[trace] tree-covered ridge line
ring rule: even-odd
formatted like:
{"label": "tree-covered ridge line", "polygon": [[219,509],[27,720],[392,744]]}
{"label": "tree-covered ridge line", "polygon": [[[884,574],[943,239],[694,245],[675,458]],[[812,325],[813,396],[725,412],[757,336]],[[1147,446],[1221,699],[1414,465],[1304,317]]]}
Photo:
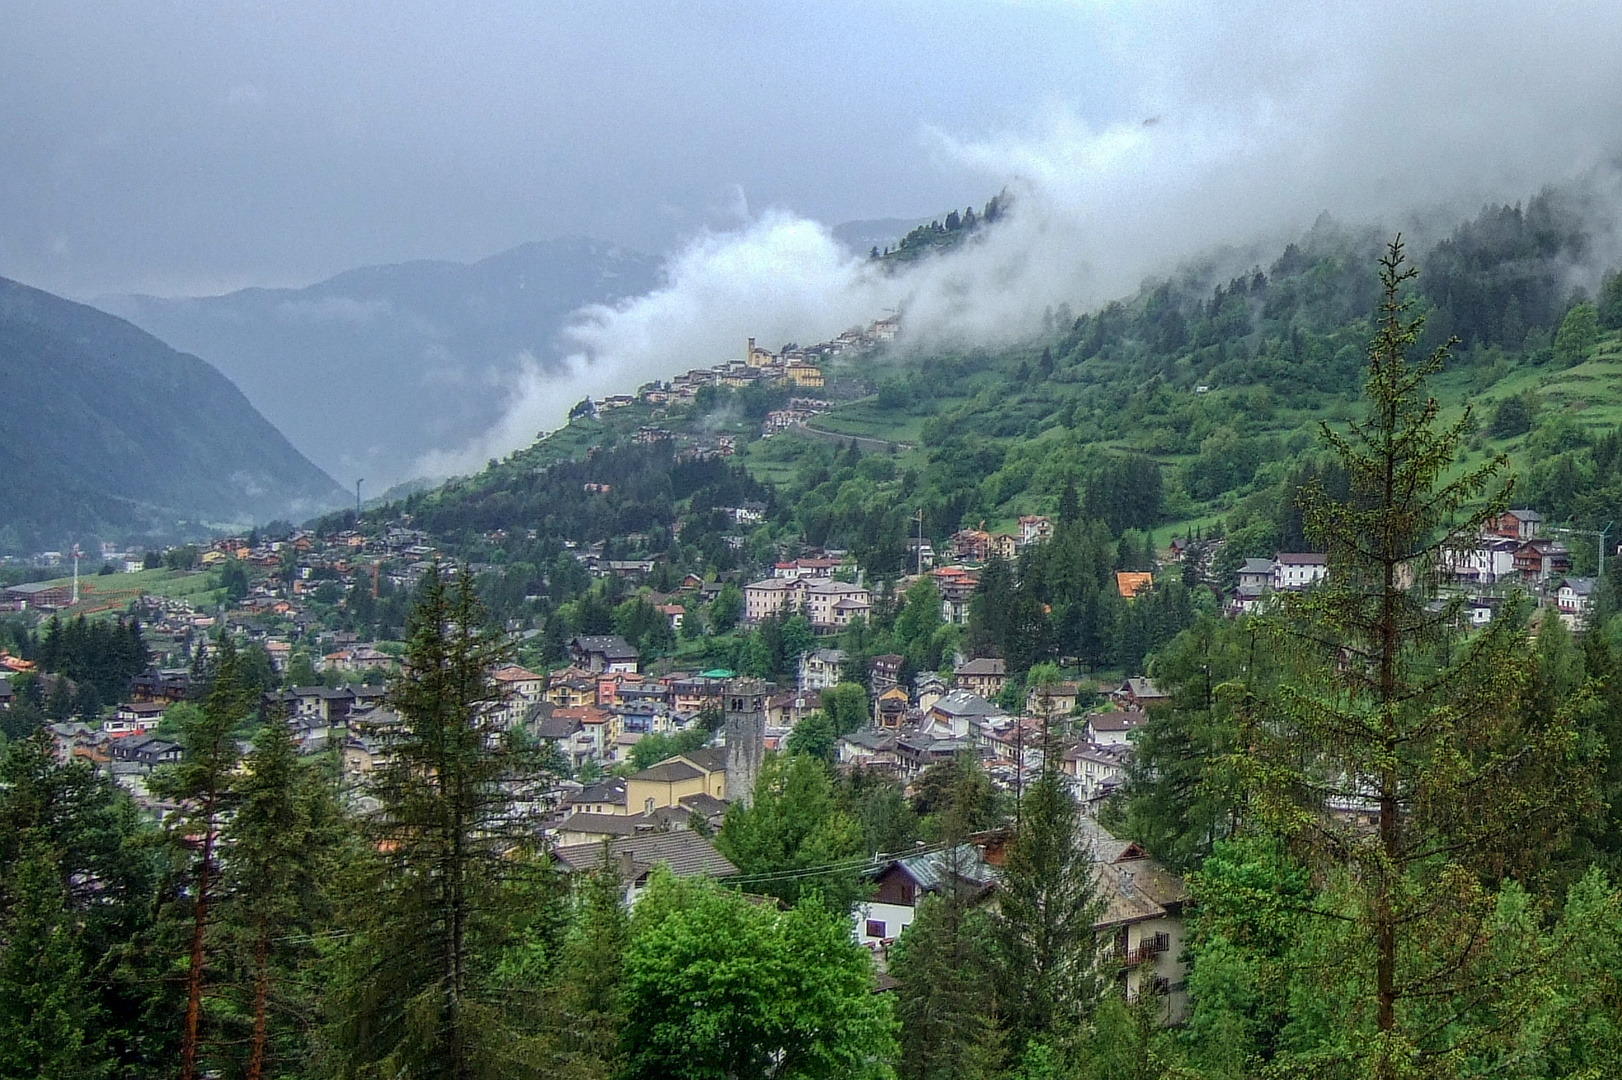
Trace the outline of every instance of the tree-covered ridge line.
{"label": "tree-covered ridge line", "polygon": [[[1288,477],[1312,464],[1316,418],[1346,414],[1355,396],[1372,300],[1375,238],[1323,222],[1272,263],[1213,285],[1202,269],[1147,286],[1139,296],[1078,316],[1056,311],[1048,333],[1014,349],[896,356],[863,366],[876,395],[828,413],[830,430],[917,443],[917,450],[883,455],[851,480],[836,479],[832,448],[792,433],[749,444],[741,456],[751,475],[776,490],[772,540],[871,551],[863,563],[879,574],[902,565],[911,516],[923,510],[925,535],[938,546],[959,527],[1010,521],[1021,513],[1053,513],[1065,484],[1142,459],[1160,467],[1159,490],[1097,492],[1089,514],[1108,514],[1112,528],[1184,529],[1223,522],[1228,531],[1269,521],[1283,548],[1303,539],[1289,519]],[[1604,380],[1578,383],[1591,362],[1602,372],[1614,351],[1605,333],[1622,325],[1622,293],[1613,274],[1591,309],[1568,289],[1570,263],[1587,256],[1587,236],[1570,193],[1546,192],[1522,208],[1490,209],[1437,245],[1417,286],[1430,314],[1427,348],[1457,327],[1465,341],[1440,385],[1445,403],[1485,398],[1480,430],[1463,449],[1477,456],[1492,446],[1510,448],[1522,468],[1536,465],[1550,447],[1565,460],[1533,477],[1536,494],[1567,508],[1575,478],[1585,476],[1584,444],[1616,423]],[[439,523],[500,528],[497,492],[526,490],[532,454],[526,452],[441,494],[394,508],[412,514],[432,504]],[[625,411],[621,430],[602,420],[581,427],[591,446],[629,442],[630,425],[649,421],[648,413]],[[1511,296],[1519,313],[1497,321],[1482,314]],[[521,501],[508,506],[512,522],[540,517]],[[1560,350],[1554,344],[1569,313],[1573,321]]]}

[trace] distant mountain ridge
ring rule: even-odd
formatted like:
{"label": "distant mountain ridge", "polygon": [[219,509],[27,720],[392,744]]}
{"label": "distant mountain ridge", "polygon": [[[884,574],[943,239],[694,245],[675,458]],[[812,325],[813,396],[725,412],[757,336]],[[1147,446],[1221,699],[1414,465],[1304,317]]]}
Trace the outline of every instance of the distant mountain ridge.
{"label": "distant mountain ridge", "polygon": [[36,550],[92,537],[111,539],[146,533],[170,535],[181,522],[220,524],[307,516],[342,502],[345,492],[290,444],[225,376],[195,356],[179,352],[124,319],[0,277],[0,476],[0,550]]}
{"label": "distant mountain ridge", "polygon": [[108,297],[97,302],[164,339],[207,359],[237,383],[260,410],[317,463],[346,482],[365,476],[371,491],[411,478],[410,466],[426,451],[462,446],[501,417],[507,393],[528,363],[550,368],[567,353],[560,336],[570,314],[586,304],[609,303],[647,292],[659,282],[659,259],[587,237],[566,237],[520,245],[476,262],[419,261],[354,269],[302,289],[251,288],[216,297],[166,299],[143,296]]}

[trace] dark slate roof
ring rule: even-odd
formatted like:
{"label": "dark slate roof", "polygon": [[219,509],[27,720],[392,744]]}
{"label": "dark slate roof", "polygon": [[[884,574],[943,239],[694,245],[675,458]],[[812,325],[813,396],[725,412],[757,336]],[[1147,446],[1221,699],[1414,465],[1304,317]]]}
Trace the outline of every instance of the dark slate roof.
{"label": "dark slate roof", "polygon": [[637,831],[637,822],[642,819],[625,815],[586,813],[576,813],[556,823],[554,827],[559,831],[589,833],[610,836],[631,836]]}
{"label": "dark slate roof", "polygon": [[549,716],[534,722],[534,733],[537,738],[550,740],[565,739],[582,729],[583,725],[578,718]]}
{"label": "dark slate roof", "polygon": [[932,709],[948,716],[995,716],[1004,713],[1001,709],[984,698],[965,690],[955,690],[941,698],[932,705]]}
{"label": "dark slate roof", "polygon": [[637,651],[623,637],[616,635],[600,635],[598,636],[578,636],[570,642],[571,647],[587,653],[602,653],[606,658],[635,659],[638,655]]}
{"label": "dark slate roof", "polygon": [[1006,664],[1004,660],[999,658],[978,658],[969,661],[955,669],[954,674],[958,676],[999,676],[1006,674]]}
{"label": "dark slate roof", "polygon": [[897,738],[895,732],[871,728],[867,728],[848,733],[840,739],[852,745],[875,751],[895,749]]}
{"label": "dark slate roof", "polygon": [[946,883],[953,872],[953,862],[956,862],[955,872],[958,879],[974,885],[989,885],[997,879],[997,870],[987,862],[978,848],[971,844],[960,844],[956,848],[930,852],[897,859],[891,864],[900,868],[922,889],[929,891],[937,889]]}
{"label": "dark slate roof", "polygon": [[722,855],[706,837],[689,830],[680,831],[643,833],[601,843],[574,845],[556,849],[555,856],[560,864],[573,871],[587,871],[602,863],[605,845],[610,859],[617,859],[621,853],[630,853],[634,877],[639,878],[655,866],[666,865],[676,877],[703,876],[717,878],[738,874],[738,868]]}
{"label": "dark slate roof", "polygon": [[695,814],[708,818],[718,817],[725,813],[728,805],[726,801],[714,797],[706,793],[700,793],[682,797],[678,801],[681,807],[685,808]]}
{"label": "dark slate roof", "polygon": [[1124,711],[1091,713],[1087,718],[1088,725],[1095,731],[1130,731],[1142,726],[1147,720],[1147,716],[1142,710],[1128,710]]}
{"label": "dark slate roof", "polygon": [[589,786],[567,799],[569,805],[580,805],[590,803],[624,804],[626,797],[625,779],[618,777],[614,777]]}
{"label": "dark slate roof", "polygon": [[633,775],[631,779],[662,783],[669,783],[699,778],[706,774],[692,764],[679,758],[673,758],[656,764]]}
{"label": "dark slate roof", "polygon": [[726,764],[726,749],[722,747],[705,747],[683,754],[682,757],[696,766],[709,772],[717,772],[724,771]]}

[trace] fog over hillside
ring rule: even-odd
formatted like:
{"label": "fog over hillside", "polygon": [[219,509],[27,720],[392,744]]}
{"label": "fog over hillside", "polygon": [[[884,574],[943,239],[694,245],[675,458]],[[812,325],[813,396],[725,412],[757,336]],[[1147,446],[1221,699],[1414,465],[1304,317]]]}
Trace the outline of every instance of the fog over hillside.
{"label": "fog over hillside", "polygon": [[903,341],[915,345],[1004,341],[1030,332],[1060,303],[1079,309],[1134,290],[1143,279],[1219,249],[1240,263],[1278,249],[1326,211],[1339,220],[1432,236],[1490,201],[1521,201],[1547,184],[1576,180],[1586,193],[1600,234],[1590,274],[1616,253],[1617,183],[1612,161],[1622,141],[1622,24],[1581,6],[1496,4],[1426,8],[1391,3],[1278,10],[1254,3],[1209,10],[1179,3],[1123,17],[1106,46],[1107,64],[1128,76],[1134,119],[1098,125],[1059,103],[1015,129],[972,134],[934,127],[923,136],[928,158],[945,171],[980,178],[977,200],[1008,184],[1016,207],[1005,225],[948,254],[888,274],[847,248],[826,227],[787,210],[768,208],[734,231],[704,233],[671,259],[663,287],[629,303],[591,306],[579,312],[568,334],[575,346],[567,379],[520,379],[503,420],[482,438],[424,459],[422,468],[438,473],[463,471],[527,443],[537,429],[556,426],[580,396],[627,391],[642,381],[733,355],[746,334],[769,344],[815,341],[898,306],[905,312]]}

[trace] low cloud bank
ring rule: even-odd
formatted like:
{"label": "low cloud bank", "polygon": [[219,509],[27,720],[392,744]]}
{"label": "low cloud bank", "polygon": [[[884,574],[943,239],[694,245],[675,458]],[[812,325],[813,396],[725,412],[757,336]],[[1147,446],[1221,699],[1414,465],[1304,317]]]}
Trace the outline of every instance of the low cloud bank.
{"label": "low cloud bank", "polygon": [[839,244],[824,225],[771,209],[736,232],[701,236],[668,262],[665,286],[620,306],[584,308],[565,332],[574,349],[562,373],[527,367],[500,424],[470,446],[427,456],[418,471],[435,476],[471,471],[563,423],[571,404],[737,356],[750,335],[773,348],[791,340],[811,344],[901,307],[905,338],[918,347],[1002,342],[1028,335],[1061,303],[1082,311],[1204,252],[1238,244],[1241,258],[1278,249],[1326,210],[1340,219],[1432,236],[1489,202],[1522,200],[1546,184],[1587,176],[1601,260],[1616,261],[1619,212],[1615,166],[1622,130],[1622,22],[1584,4],[1455,4],[1419,12],[1405,4],[1239,5],[1213,12],[1197,5],[1122,5],[1077,9],[1108,43],[1116,120],[1093,122],[1061,103],[1022,130],[973,136],[937,128],[919,134],[923,154],[984,196],[1008,185],[1015,207],[1007,219],[949,253],[887,273]]}

